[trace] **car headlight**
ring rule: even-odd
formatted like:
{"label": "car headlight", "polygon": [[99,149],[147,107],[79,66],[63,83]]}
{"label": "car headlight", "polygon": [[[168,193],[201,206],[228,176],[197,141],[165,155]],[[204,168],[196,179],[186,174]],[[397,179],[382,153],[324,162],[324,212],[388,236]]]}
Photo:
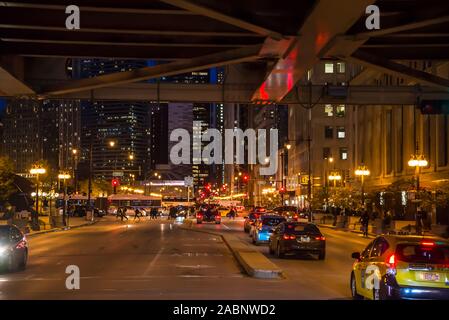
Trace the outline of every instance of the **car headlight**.
{"label": "car headlight", "polygon": [[2,256],[6,254],[8,250],[8,248],[6,247],[0,247],[0,256]]}

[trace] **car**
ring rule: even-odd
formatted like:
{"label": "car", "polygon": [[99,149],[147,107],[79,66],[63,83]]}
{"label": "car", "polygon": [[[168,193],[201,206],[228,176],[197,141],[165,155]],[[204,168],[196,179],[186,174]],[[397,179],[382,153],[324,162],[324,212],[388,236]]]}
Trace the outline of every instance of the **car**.
{"label": "car", "polygon": [[202,206],[197,212],[196,214],[196,218],[197,224],[201,224],[204,222],[215,222],[215,224],[220,224],[221,222],[221,216],[218,210],[213,206]]}
{"label": "car", "polygon": [[24,270],[26,267],[28,259],[28,246],[26,238],[22,232],[16,226],[12,225],[0,225],[0,263],[1,267],[7,269],[5,271],[12,272],[19,270]]}
{"label": "car", "polygon": [[299,217],[299,211],[296,207],[292,206],[281,206],[273,209],[273,211],[283,216],[288,220],[292,220],[297,221]]}
{"label": "car", "polygon": [[278,215],[265,214],[259,217],[251,228],[250,233],[251,238],[253,244],[258,245],[262,243],[268,243],[270,237],[275,227],[281,223],[286,221],[285,217]]}
{"label": "car", "polygon": [[400,299],[449,299],[449,240],[433,236],[411,235],[388,235],[379,235],[361,252],[355,252],[350,256],[355,259],[350,277],[350,288],[353,299],[370,299],[377,300]]}
{"label": "car", "polygon": [[270,236],[268,245],[270,254],[275,254],[279,258],[283,258],[286,254],[309,253],[316,254],[319,260],[325,259],[326,247],[326,240],[325,238],[319,229],[315,224],[303,222],[283,222],[278,225]]}
{"label": "car", "polygon": [[249,215],[244,217],[245,221],[244,222],[244,232],[249,233],[251,228],[251,227],[260,216],[261,214],[261,212],[250,212]]}
{"label": "car", "polygon": [[229,214],[230,208],[222,206],[221,205],[218,209],[219,212],[222,217],[223,217],[227,216],[228,212]]}

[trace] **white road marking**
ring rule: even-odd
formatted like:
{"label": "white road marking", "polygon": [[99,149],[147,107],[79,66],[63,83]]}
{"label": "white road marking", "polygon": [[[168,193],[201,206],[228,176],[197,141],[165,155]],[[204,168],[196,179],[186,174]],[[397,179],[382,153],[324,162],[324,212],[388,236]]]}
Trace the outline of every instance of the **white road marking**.
{"label": "white road marking", "polygon": [[222,223],[222,226],[226,228],[226,229],[230,229],[231,228],[226,225]]}
{"label": "white road marking", "polygon": [[164,247],[161,247],[158,252],[155,256],[151,261],[143,274],[144,275],[148,275],[152,269],[162,253],[162,252],[164,249]]}

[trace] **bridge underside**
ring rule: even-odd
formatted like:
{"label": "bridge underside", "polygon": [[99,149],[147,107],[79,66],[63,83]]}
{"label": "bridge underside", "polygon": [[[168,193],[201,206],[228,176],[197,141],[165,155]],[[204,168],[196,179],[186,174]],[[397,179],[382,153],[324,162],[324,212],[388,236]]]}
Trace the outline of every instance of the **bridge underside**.
{"label": "bridge underside", "polygon": [[[213,100],[226,101],[242,100],[263,103],[290,101],[300,79],[321,59],[340,59],[357,63],[369,69],[399,76],[420,84],[446,91],[449,86],[449,80],[410,68],[397,61],[410,60],[449,60],[449,5],[447,1],[393,0],[366,0],[340,1],[331,0],[283,1],[281,7],[278,1],[231,0],[227,1],[185,0],[167,0],[144,2],[136,0],[118,1],[76,1],[81,11],[81,30],[68,30],[65,26],[65,7],[73,3],[62,0],[42,1],[34,0],[0,1],[0,95],[9,97],[32,96],[51,98],[92,95],[111,99],[130,84],[134,82],[218,66],[249,63],[259,75],[251,85],[251,92],[246,91],[235,98],[214,93]],[[40,64],[52,66],[56,62],[73,57],[163,60],[164,64],[132,71],[111,74],[83,80],[68,79],[63,70],[53,75],[45,74]],[[365,26],[365,7],[374,3],[381,9],[381,29],[369,31]],[[176,91],[167,89],[161,94],[160,99],[177,100]],[[53,82],[40,81],[41,77],[52,78]],[[116,86],[114,90],[105,89]]]}

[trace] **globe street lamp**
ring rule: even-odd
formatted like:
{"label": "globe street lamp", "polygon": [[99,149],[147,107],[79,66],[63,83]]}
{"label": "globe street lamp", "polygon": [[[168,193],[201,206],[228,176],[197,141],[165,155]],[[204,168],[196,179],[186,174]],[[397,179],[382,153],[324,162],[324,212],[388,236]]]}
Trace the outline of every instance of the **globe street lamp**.
{"label": "globe street lamp", "polygon": [[364,179],[365,177],[370,175],[370,171],[368,170],[366,166],[362,165],[364,166],[359,166],[355,171],[355,175],[360,177],[361,179],[361,190],[362,196],[361,200],[362,204],[362,208],[365,208],[365,198],[364,183]]}
{"label": "globe street lamp", "polygon": [[334,173],[330,173],[332,174],[328,176],[328,179],[334,183],[334,188],[336,188],[336,183],[342,179],[341,175],[337,172],[332,172]]}
{"label": "globe street lamp", "polygon": [[422,167],[426,167],[428,166],[428,162],[423,155],[412,155],[409,161],[408,162],[408,166],[411,167],[415,167],[416,184],[416,188],[417,192],[419,192],[420,182],[420,177],[421,169]]}
{"label": "globe street lamp", "polygon": [[47,169],[43,168],[32,168],[29,173],[36,176],[36,199],[35,212],[32,216],[32,220],[33,226],[35,230],[39,230],[38,216],[39,208],[39,175],[41,174],[45,174]]}
{"label": "globe street lamp", "polygon": [[71,178],[72,177],[68,174],[64,173],[58,175],[58,179],[63,180],[64,185],[63,200],[63,225],[66,226],[68,225],[68,221],[66,219],[67,215],[66,214],[67,202],[66,197],[67,191],[67,187],[66,180]]}

